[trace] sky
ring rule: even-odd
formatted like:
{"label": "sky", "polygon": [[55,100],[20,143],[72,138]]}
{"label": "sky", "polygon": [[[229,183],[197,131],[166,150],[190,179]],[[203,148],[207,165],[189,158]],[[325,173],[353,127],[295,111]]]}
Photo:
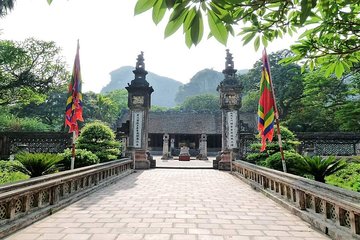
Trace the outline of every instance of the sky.
{"label": "sky", "polygon": [[[122,66],[135,66],[137,55],[143,50],[146,69],[159,75],[172,78],[183,83],[189,82],[192,76],[199,71],[206,68],[211,68],[221,72],[225,66],[225,51],[228,47],[233,55],[236,69],[247,69],[252,68],[253,64],[261,58],[261,48],[256,52],[252,44],[243,46],[240,36],[230,37],[226,47],[213,38],[206,40],[206,33],[203,41],[196,47],[187,48],[181,29],[176,34],[165,39],[164,34],[167,17],[157,26],[152,22],[151,11],[134,16],[134,7],[137,0],[53,0],[52,4],[48,5],[46,0],[17,0],[14,10],[4,18],[0,19],[1,39],[21,41],[29,37],[34,37],[41,40],[54,41],[62,48],[62,54],[67,62],[69,71],[71,71],[75,55],[77,38],[80,42],[80,60],[84,92],[91,91],[98,93],[110,80],[110,72]],[[289,37],[271,42],[267,48],[268,53],[289,47],[295,41]]]}

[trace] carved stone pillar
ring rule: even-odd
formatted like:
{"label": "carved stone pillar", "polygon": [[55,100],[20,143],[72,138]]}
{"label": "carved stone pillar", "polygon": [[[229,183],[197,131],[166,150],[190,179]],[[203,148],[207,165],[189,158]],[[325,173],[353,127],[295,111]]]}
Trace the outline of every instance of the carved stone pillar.
{"label": "carved stone pillar", "polygon": [[237,70],[234,68],[234,64],[232,55],[227,49],[225,68],[223,71],[224,76],[224,80],[220,83],[217,89],[220,94],[220,100],[222,112],[222,148],[221,159],[218,166],[220,170],[230,170],[231,159],[232,160],[236,159],[238,153],[239,147],[239,110],[241,106],[241,95],[242,87],[240,83],[237,79],[235,74]]}
{"label": "carved stone pillar", "polygon": [[137,58],[136,68],[133,72],[135,75],[135,79],[130,82],[126,88],[128,92],[128,106],[130,110],[130,121],[129,142],[129,146],[133,151],[132,157],[135,158],[135,169],[150,169],[150,162],[146,153],[148,146],[148,126],[149,122],[148,115],[151,104],[151,95],[154,90],[153,89],[146,80],[146,76],[148,73],[145,69],[144,59],[143,56],[143,51]]}

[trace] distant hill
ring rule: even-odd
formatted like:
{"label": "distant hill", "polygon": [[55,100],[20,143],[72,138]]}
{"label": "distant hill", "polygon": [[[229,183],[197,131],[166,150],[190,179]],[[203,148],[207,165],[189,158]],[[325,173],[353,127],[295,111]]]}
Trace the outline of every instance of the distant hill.
{"label": "distant hill", "polygon": [[[219,84],[224,78],[223,73],[216,71],[212,69],[205,69],[198,72],[191,78],[190,82],[179,87],[179,90],[176,95],[175,100],[176,104],[181,104],[187,97],[194,96],[202,94],[219,94],[216,90]],[[248,72],[248,70],[238,70],[237,74],[244,74]]]}
{"label": "distant hill", "polygon": [[[162,106],[167,107],[171,107],[175,106],[175,94],[178,90],[179,86],[183,85],[182,83],[173,79],[161,76],[151,72],[150,71],[146,77],[147,80],[154,89],[154,93],[152,95],[152,105]],[[110,73],[111,77],[111,81],[106,86],[102,88],[101,93],[106,93],[118,89],[123,89],[135,78],[133,73],[134,67],[128,66],[124,66],[115,70]]]}

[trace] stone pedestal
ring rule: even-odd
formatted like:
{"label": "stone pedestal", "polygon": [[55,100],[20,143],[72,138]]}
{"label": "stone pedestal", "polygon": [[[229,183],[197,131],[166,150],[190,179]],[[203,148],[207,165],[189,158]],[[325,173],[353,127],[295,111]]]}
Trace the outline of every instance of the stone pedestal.
{"label": "stone pedestal", "polygon": [[150,160],[149,162],[148,157],[145,150],[135,150],[134,156],[135,158],[135,169],[149,169],[150,167]]}
{"label": "stone pedestal", "polygon": [[190,161],[190,159],[189,148],[187,147],[181,147],[179,158],[179,161]]}
{"label": "stone pedestal", "polygon": [[219,163],[221,159],[221,152],[217,152],[219,153],[217,154],[215,160],[213,160],[213,169],[219,169]]}
{"label": "stone pedestal", "polygon": [[221,160],[219,161],[218,168],[220,170],[230,171],[231,167],[230,168],[231,160],[231,152],[229,151],[225,151],[223,152],[222,152],[221,156]]}

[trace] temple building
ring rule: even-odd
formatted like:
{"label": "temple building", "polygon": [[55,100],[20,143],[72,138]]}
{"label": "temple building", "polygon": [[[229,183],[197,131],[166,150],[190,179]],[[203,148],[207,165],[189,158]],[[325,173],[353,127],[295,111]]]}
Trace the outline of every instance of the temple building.
{"label": "temple building", "polygon": [[[163,147],[163,140],[164,134],[169,134],[170,141],[170,148],[173,154],[178,155],[181,146],[188,146],[190,149],[190,154],[195,157],[199,152],[201,134],[205,134],[207,138],[207,150],[209,155],[216,155],[218,151],[220,151],[222,147],[221,139],[222,129],[221,111],[220,110],[216,112],[194,112],[186,111],[180,112],[176,111],[154,112],[149,111],[149,121],[148,150],[153,154],[161,155]],[[248,134],[256,132],[256,114],[252,113],[240,113],[240,133]],[[126,122],[129,121],[129,112],[124,112],[121,118],[118,119],[118,125],[119,131],[126,132]]]}

